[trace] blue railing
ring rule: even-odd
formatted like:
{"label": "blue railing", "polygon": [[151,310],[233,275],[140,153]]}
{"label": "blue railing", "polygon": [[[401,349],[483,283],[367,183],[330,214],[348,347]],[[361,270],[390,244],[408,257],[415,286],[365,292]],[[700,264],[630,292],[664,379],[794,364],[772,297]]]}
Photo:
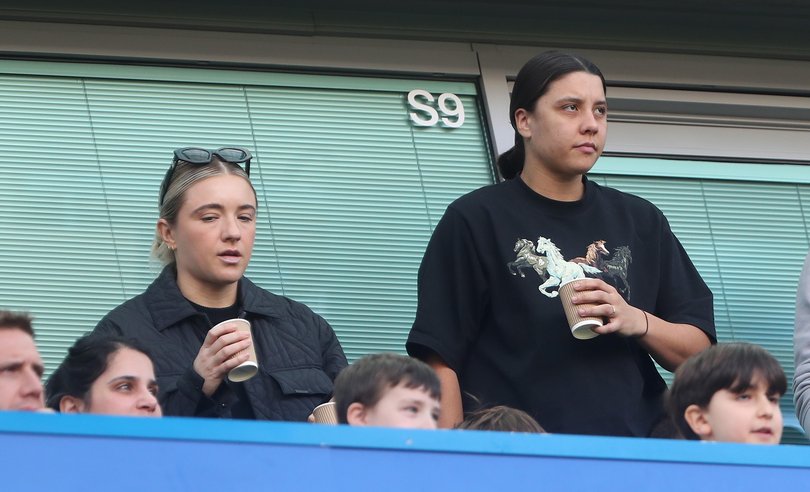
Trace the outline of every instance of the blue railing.
{"label": "blue railing", "polygon": [[175,418],[155,419],[74,415],[0,413],[0,483],[3,491],[156,490],[222,491],[299,490],[337,491],[383,490],[387,492],[423,490],[462,491],[561,490],[637,491],[714,490],[794,490],[810,482],[810,454],[805,446],[771,446],[565,435],[537,435],[463,431],[428,431],[335,427],[298,423],[235,421]]}

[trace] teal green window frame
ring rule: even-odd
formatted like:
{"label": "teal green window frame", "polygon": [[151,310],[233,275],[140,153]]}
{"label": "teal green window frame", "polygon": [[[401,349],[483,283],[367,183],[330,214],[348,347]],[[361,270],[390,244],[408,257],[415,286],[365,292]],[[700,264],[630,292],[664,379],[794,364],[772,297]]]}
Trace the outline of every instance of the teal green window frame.
{"label": "teal green window frame", "polygon": [[[716,162],[651,158],[603,156],[591,172],[591,178],[602,184],[644,197],[658,206],[668,218],[672,228],[714,294],[715,318],[719,342],[744,341],[759,344],[771,352],[784,368],[788,381],[788,390],[780,402],[786,422],[788,442],[807,442],[798,428],[793,403],[792,381],[794,373],[793,338],[796,293],[799,275],[810,244],[810,169],[807,165]],[[666,380],[671,380],[672,375],[661,369]]]}
{"label": "teal green window frame", "polygon": [[[293,73],[93,64],[2,61],[0,65],[0,99],[5,115],[0,125],[0,141],[7,150],[0,168],[0,226],[5,231],[0,259],[0,307],[33,312],[38,343],[49,373],[57,366],[68,346],[112,308],[143,291],[161,269],[148,257],[157,218],[157,190],[176,147],[242,145],[253,150],[252,180],[258,194],[259,210],[256,245],[247,276],[263,287],[306,304],[332,324],[350,360],[370,352],[401,351],[415,311],[416,272],[428,238],[448,203],[463,194],[495,180],[476,84],[473,80],[437,80],[403,76],[323,75]],[[466,118],[462,128],[412,127],[406,97],[411,89],[455,94],[464,102]]]}

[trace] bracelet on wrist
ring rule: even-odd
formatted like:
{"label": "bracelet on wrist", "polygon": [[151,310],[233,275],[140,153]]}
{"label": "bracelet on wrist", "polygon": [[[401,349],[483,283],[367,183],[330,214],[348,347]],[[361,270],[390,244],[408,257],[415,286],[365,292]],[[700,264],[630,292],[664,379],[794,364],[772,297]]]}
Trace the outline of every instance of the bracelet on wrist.
{"label": "bracelet on wrist", "polygon": [[645,321],[645,330],[643,334],[635,336],[637,337],[635,338],[642,338],[647,335],[647,334],[649,330],[649,319],[648,315],[646,311],[642,310],[643,315],[644,313]]}

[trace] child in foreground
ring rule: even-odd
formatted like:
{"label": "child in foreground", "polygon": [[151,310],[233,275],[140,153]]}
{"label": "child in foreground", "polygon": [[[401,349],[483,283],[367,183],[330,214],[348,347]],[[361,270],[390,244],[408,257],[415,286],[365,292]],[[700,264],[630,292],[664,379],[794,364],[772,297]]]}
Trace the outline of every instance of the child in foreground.
{"label": "child in foreground", "polygon": [[440,408],[440,383],[434,371],[426,364],[416,359],[396,354],[385,353],[371,355],[364,357],[342,371],[335,380],[334,398],[339,423],[357,426],[371,426],[405,428],[436,429]]}
{"label": "child in foreground", "polygon": [[686,438],[713,441],[766,444],[779,444],[782,435],[783,421],[778,399],[786,392],[786,377],[778,361],[762,347],[747,343],[730,343],[713,346],[691,357],[677,369],[669,397],[669,408],[679,430]]}
{"label": "child in foreground", "polygon": [[527,413],[521,410],[506,406],[500,405],[494,407],[478,410],[467,415],[463,421],[455,427],[456,429],[467,430],[481,430],[511,432],[534,433],[546,433],[539,423]]}

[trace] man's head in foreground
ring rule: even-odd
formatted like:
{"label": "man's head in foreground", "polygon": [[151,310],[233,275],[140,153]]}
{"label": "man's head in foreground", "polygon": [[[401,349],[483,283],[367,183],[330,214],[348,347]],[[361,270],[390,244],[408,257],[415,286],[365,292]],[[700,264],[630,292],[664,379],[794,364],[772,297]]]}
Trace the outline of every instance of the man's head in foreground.
{"label": "man's head in foreground", "polygon": [[35,344],[31,319],[28,315],[4,311],[0,311],[0,410],[29,411],[38,411],[44,408],[42,378],[44,366]]}

